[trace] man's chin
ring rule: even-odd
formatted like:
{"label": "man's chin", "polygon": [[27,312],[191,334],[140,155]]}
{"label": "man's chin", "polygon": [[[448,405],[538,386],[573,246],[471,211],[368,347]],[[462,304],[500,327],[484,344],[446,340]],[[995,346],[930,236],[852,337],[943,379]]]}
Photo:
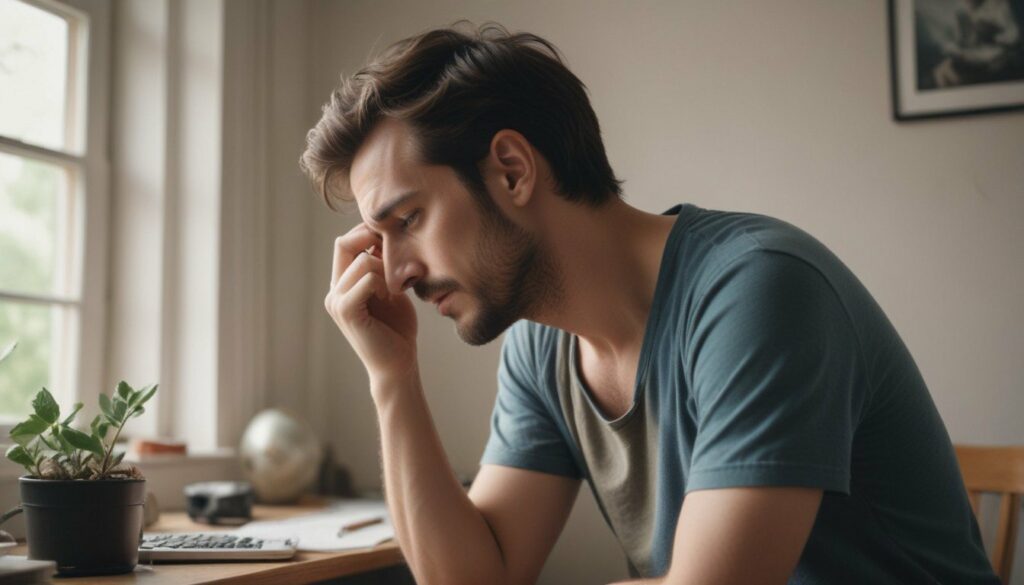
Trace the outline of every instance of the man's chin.
{"label": "man's chin", "polygon": [[500,333],[489,335],[482,331],[472,328],[464,328],[456,321],[456,331],[461,340],[466,343],[473,346],[482,346],[487,344],[494,340]]}
{"label": "man's chin", "polygon": [[482,346],[488,344],[499,336],[514,323],[515,319],[510,321],[493,315],[464,315],[457,317],[453,317],[457,334],[465,343],[475,346]]}

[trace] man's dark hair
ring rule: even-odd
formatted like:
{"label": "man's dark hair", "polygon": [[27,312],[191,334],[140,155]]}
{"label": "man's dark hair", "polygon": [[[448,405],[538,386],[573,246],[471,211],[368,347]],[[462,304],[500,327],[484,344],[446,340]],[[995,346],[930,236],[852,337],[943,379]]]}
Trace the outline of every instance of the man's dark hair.
{"label": "man's dark hair", "polygon": [[321,120],[307,133],[307,147],[299,163],[329,207],[334,208],[331,198],[350,199],[348,176],[355,153],[380,119],[388,117],[406,121],[415,133],[420,160],[426,164],[450,166],[474,194],[486,193],[478,164],[488,153],[493,135],[504,128],[519,131],[545,158],[553,171],[557,191],[568,200],[596,206],[621,194],[620,184],[609,165],[600,134],[599,123],[587,97],[585,85],[565,66],[557,49],[549,41],[530,33],[510,34],[503,26],[489,22],[477,29],[464,20],[444,29],[433,30],[395,43],[354,75],[343,79],[323,108]]}

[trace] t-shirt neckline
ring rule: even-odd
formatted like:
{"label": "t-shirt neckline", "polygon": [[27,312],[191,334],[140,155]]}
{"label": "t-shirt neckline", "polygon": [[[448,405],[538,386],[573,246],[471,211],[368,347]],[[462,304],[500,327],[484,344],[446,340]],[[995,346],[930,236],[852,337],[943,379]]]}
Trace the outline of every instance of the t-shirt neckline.
{"label": "t-shirt neckline", "polygon": [[650,312],[646,322],[634,387],[633,398],[629,409],[616,419],[608,418],[594,400],[580,373],[578,359],[578,337],[574,334],[569,334],[569,364],[573,383],[580,388],[594,414],[614,430],[621,429],[631,420],[643,401],[643,390],[648,376],[654,340],[660,320],[665,296],[672,285],[672,274],[676,268],[680,241],[697,208],[691,204],[676,204],[661,215],[678,215],[664,246]]}

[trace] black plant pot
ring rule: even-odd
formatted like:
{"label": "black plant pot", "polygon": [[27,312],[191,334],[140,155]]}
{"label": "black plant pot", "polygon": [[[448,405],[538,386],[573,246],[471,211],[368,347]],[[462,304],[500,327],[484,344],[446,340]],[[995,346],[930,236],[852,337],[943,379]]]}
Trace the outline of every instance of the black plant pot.
{"label": "black plant pot", "polygon": [[20,477],[21,502],[26,519],[28,558],[55,561],[60,575],[106,575],[130,572],[136,567],[143,525],[145,494],[145,479],[77,480],[46,480]]}

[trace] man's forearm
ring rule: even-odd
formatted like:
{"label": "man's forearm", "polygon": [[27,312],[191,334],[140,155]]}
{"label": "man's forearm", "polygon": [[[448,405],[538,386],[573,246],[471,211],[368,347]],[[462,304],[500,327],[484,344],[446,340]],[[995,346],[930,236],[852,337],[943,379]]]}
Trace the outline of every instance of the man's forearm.
{"label": "man's forearm", "polygon": [[423,585],[442,584],[449,585],[486,583],[503,584],[505,574],[500,548],[484,518],[476,509],[459,483],[448,462],[432,419],[418,378],[413,380],[373,382],[373,391],[380,423],[386,496],[400,546],[419,584]]}

